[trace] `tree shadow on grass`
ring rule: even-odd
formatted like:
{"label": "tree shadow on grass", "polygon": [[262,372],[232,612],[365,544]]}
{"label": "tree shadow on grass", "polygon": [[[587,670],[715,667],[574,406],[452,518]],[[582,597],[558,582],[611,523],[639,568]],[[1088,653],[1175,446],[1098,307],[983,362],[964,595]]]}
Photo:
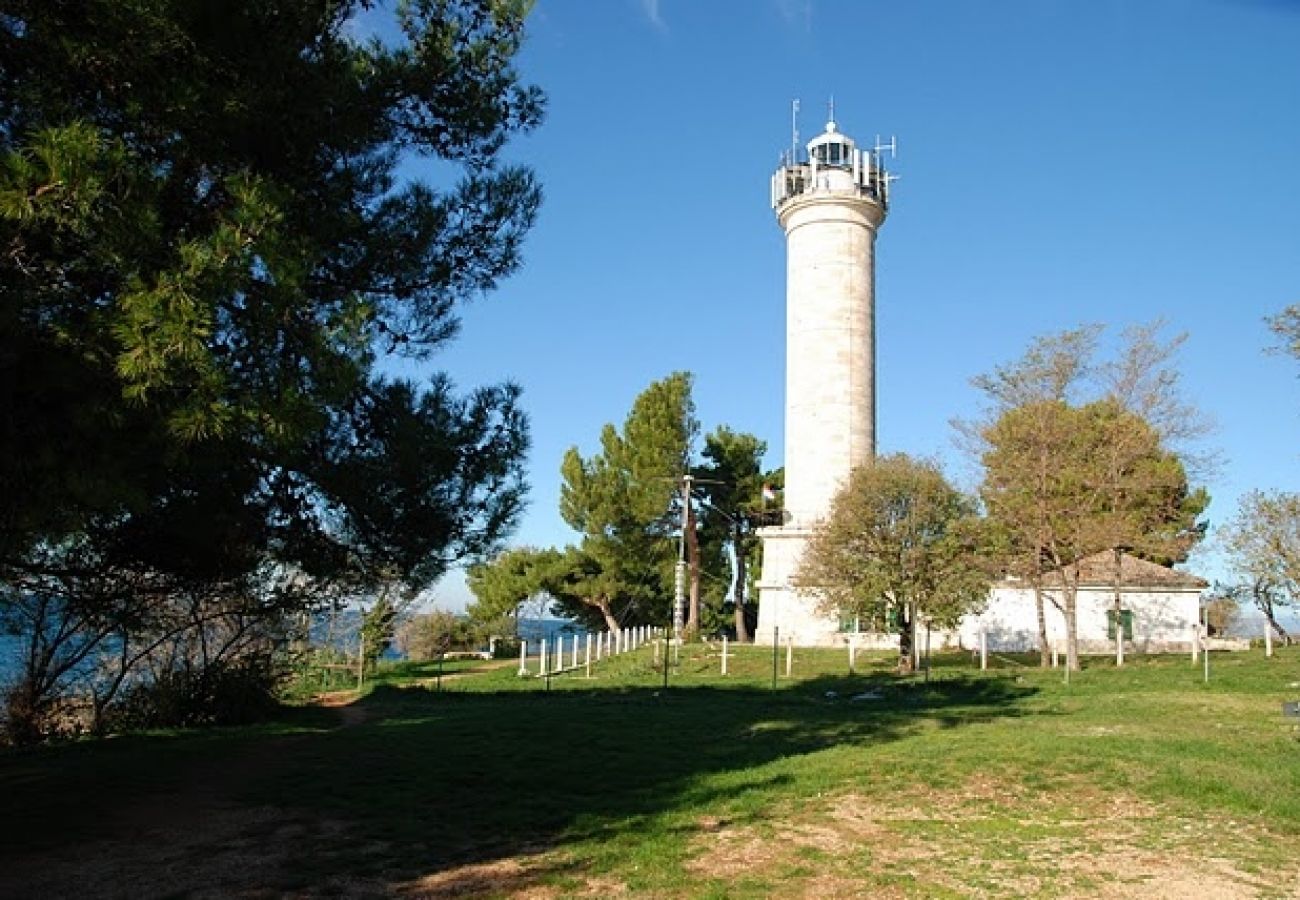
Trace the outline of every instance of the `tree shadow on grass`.
{"label": "tree shadow on grass", "polygon": [[[811,679],[777,691],[748,687],[599,688],[551,691],[449,692],[381,687],[360,703],[350,726],[321,730],[315,718],[290,735],[269,731],[239,740],[209,742],[207,751],[183,738],[177,748],[209,768],[199,779],[223,778],[189,799],[208,828],[183,831],[184,810],[166,810],[166,802],[185,803],[181,775],[160,784],[157,828],[136,822],[142,840],[174,842],[166,861],[169,891],[389,893],[404,884],[415,894],[505,894],[545,880],[566,879],[575,862],[543,854],[556,845],[580,843],[632,850],[643,842],[682,840],[713,827],[759,821],[783,797],[799,797],[813,781],[834,779],[839,770],[817,763],[817,753],[832,748],[860,748],[868,766],[872,750],[929,728],[953,728],[1022,714],[1033,687],[1010,679],[953,677],[925,684],[881,676]],[[79,829],[95,840],[96,805],[110,803],[113,791],[89,792],[80,800]],[[133,738],[141,759],[173,759],[164,746]],[[251,815],[220,828],[213,823],[232,810],[276,811],[276,815]],[[102,873],[109,881],[126,879],[142,862]],[[213,874],[213,864],[225,858],[231,862]],[[249,854],[260,848],[268,858],[257,861]]]}
{"label": "tree shadow on grass", "polygon": [[[951,678],[926,684],[880,676],[868,678],[818,678],[776,692],[751,688],[683,687],[483,694],[394,690],[377,692],[365,702],[373,717],[367,725],[324,735],[285,770],[253,787],[260,801],[309,807],[355,824],[354,838],[386,844],[385,876],[399,881],[533,852],[564,842],[651,838],[659,828],[677,832],[692,825],[669,821],[677,813],[724,807],[731,823],[761,815],[774,796],[798,792],[799,772],[819,750],[851,746],[869,750],[931,727],[951,728],[1022,714],[1023,702],[1036,689],[1009,679]],[[330,864],[350,868],[358,861],[343,855]],[[799,767],[780,764],[798,757]]]}

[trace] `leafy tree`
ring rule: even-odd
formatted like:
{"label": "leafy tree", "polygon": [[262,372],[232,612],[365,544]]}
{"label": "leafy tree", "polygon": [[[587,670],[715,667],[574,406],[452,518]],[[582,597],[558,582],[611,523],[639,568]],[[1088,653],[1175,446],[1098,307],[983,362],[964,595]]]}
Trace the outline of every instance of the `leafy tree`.
{"label": "leafy tree", "polygon": [[386,592],[379,595],[371,608],[363,613],[360,633],[365,669],[374,670],[379,660],[392,645],[397,628],[400,610]]}
{"label": "leafy tree", "polygon": [[1205,615],[1209,636],[1225,636],[1234,628],[1240,619],[1241,605],[1248,595],[1248,588],[1243,585],[1227,585],[1216,583],[1205,604]]}
{"label": "leafy tree", "polygon": [[[382,40],[354,39],[349,24],[369,3],[234,0],[214,6],[154,0],[95,0],[72,4],[15,0],[0,17],[0,285],[0,495],[0,602],[46,591],[79,619],[118,614],[143,582],[153,598],[238,584],[251,573],[297,571],[299,579],[278,605],[401,579],[411,588],[495,547],[519,514],[527,426],[509,384],[457,399],[443,376],[424,389],[376,377],[375,364],[390,355],[422,361],[457,332],[457,308],[513,272],[541,197],[531,172],[498,161],[505,138],[540,122],[543,99],[514,70],[527,4],[510,0],[409,0],[396,11],[396,28]],[[444,160],[463,174],[446,189],[402,176],[419,157]]]}
{"label": "leafy tree", "polygon": [[547,575],[558,560],[559,554],[553,550],[541,550],[529,547],[521,547],[503,551],[491,559],[474,564],[466,570],[467,584],[476,600],[466,609],[470,619],[478,623],[493,624],[516,618],[521,604],[544,592]]}
{"label": "leafy tree", "polygon": [[621,431],[608,423],[601,432],[601,451],[585,459],[575,447],[567,451],[562,464],[561,513],[566,522],[582,535],[581,546],[565,553],[563,594],[597,611],[612,630],[630,622],[662,621],[676,543],[671,538],[680,521],[678,481],[688,470],[692,443],[698,431],[691,394],[691,376],[680,371],[652,384],[636,398]]}
{"label": "leafy tree", "polygon": [[[737,641],[748,642],[755,618],[755,604],[750,601],[750,573],[759,571],[761,547],[756,530],[763,524],[764,488],[781,487],[781,472],[764,472],[761,466],[767,443],[752,435],[734,431],[726,426],[719,426],[705,438],[703,454],[705,462],[695,469],[700,481],[699,492],[705,500],[700,517],[702,553],[713,584],[719,586],[734,582],[733,615]],[[723,598],[719,589],[713,605],[720,608]],[[725,573],[726,564],[733,567],[732,573]]]}
{"label": "leafy tree", "polygon": [[[1184,454],[1170,449],[1205,434],[1199,415],[1179,396],[1177,373],[1168,362],[1183,338],[1160,342],[1159,323],[1128,330],[1117,358],[1101,366],[1094,361],[1100,328],[1083,328],[1037,339],[1020,360],[974,380],[991,402],[984,420],[960,426],[979,454],[986,471],[981,491],[1004,569],[1029,581],[1036,594],[1041,664],[1048,663],[1044,577],[1052,572],[1062,585],[1060,607],[1067,623],[1067,665],[1077,666],[1076,579],[1073,563],[1097,551],[1112,550],[1115,557],[1115,604],[1120,606],[1120,561],[1125,550],[1165,564],[1184,559],[1206,527],[1196,520],[1208,504],[1208,494],[1189,486]],[[1083,393],[1093,393],[1093,399],[1080,403]]]}
{"label": "leafy tree", "polygon": [[1243,582],[1234,588],[1234,595],[1252,602],[1264,616],[1269,626],[1288,644],[1293,639],[1278,620],[1280,610],[1300,604],[1300,494],[1280,491],[1268,492],[1252,491],[1241,498],[1236,516],[1225,526],[1222,538],[1232,564]]}
{"label": "leafy tree", "polygon": [[395,641],[399,649],[412,661],[425,661],[434,660],[456,648],[473,649],[483,646],[486,642],[483,625],[444,610],[433,610],[429,612],[406,616],[396,628]]}
{"label": "leafy tree", "polygon": [[985,474],[979,492],[1002,555],[1003,566],[1010,573],[1026,578],[1035,590],[1041,657],[1047,656],[1044,576],[1055,571],[1062,585],[1061,608],[1066,620],[1069,662],[1072,666],[1077,652],[1075,621],[1077,579],[1070,565],[1093,550],[1089,538],[1089,518],[1093,502],[1087,490],[1086,474],[1078,471],[1078,462],[1091,452],[1085,415],[1061,401],[1047,400],[1007,410],[984,431],[987,448],[982,459]]}
{"label": "leafy tree", "polygon": [[974,502],[952,487],[935,464],[900,454],[882,457],[853,471],[847,484],[836,497],[828,517],[814,529],[797,576],[799,585],[820,591],[827,610],[890,624],[900,635],[899,670],[910,671],[917,623],[923,620],[944,627],[955,626],[962,615],[979,608],[988,596],[989,576],[980,559],[982,536]]}
{"label": "leafy tree", "polygon": [[[1111,550],[1114,563],[1113,603],[1117,620],[1122,609],[1121,578],[1122,555],[1126,551],[1145,558],[1168,562],[1184,560],[1192,546],[1203,537],[1206,525],[1196,521],[1210,501],[1205,489],[1190,490],[1184,465],[1178,457],[1164,449],[1160,436],[1149,423],[1108,398],[1082,408],[1093,431],[1093,450],[1078,463],[1086,478],[1085,489],[1095,495],[1092,545]],[[1123,664],[1123,629],[1116,629],[1116,664]]]}
{"label": "leafy tree", "polygon": [[[1045,603],[1044,578],[1050,569],[1051,549],[1067,555],[1078,552],[1070,510],[1064,516],[1054,507],[1064,501],[1055,482],[1062,456],[1073,435],[1070,406],[1088,372],[1100,332],[1099,326],[1084,327],[1034,339],[1020,359],[971,380],[987,399],[990,407],[982,420],[954,423],[987,472],[980,493],[989,514],[989,525],[1005,571],[1026,580],[1034,591],[1041,666],[1050,664]],[[992,457],[998,468],[989,470],[990,454],[998,441],[1007,443],[1007,451]],[[999,504],[994,498],[999,495],[1006,502]]]}

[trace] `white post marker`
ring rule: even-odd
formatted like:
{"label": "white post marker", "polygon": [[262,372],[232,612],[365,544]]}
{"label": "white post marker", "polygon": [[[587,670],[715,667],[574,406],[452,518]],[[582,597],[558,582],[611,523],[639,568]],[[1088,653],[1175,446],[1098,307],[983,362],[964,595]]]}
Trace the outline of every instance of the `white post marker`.
{"label": "white post marker", "polygon": [[591,679],[592,651],[592,636],[589,631],[586,635],[585,648],[585,677]]}
{"label": "white post marker", "polygon": [[657,638],[654,642],[654,662],[657,669],[660,659],[660,642]]}
{"label": "white post marker", "polygon": [[728,662],[728,638],[724,634],[722,641],[721,675],[726,676],[727,674]]}
{"label": "white post marker", "polygon": [[579,645],[580,641],[579,636],[576,632],[573,636],[572,661],[572,667],[577,668],[579,664]]}
{"label": "white post marker", "polygon": [[521,640],[520,645],[520,662],[518,674],[522,677],[528,674],[526,658],[527,660],[527,640]]}
{"label": "white post marker", "polygon": [[1199,643],[1200,639],[1199,630],[1199,625],[1192,627],[1190,645],[1191,643],[1191,660],[1194,665],[1198,662],[1199,656]]}
{"label": "white post marker", "polygon": [[1266,617],[1264,624],[1264,636],[1266,657],[1270,659],[1273,655],[1273,648],[1272,633],[1269,622]]}
{"label": "white post marker", "polygon": [[1051,662],[1053,669],[1059,666],[1059,641],[1053,641],[1051,647]]}
{"label": "white post marker", "polygon": [[539,676],[544,676],[548,670],[549,660],[547,650],[547,639],[542,639],[540,643],[539,658]]}
{"label": "white post marker", "polygon": [[790,677],[792,675],[793,653],[793,640],[792,636],[787,638],[786,673],[785,671],[786,677]]}
{"label": "white post marker", "polygon": [[980,641],[980,663],[981,671],[987,670],[988,655],[987,632],[986,628],[981,628],[979,635]]}

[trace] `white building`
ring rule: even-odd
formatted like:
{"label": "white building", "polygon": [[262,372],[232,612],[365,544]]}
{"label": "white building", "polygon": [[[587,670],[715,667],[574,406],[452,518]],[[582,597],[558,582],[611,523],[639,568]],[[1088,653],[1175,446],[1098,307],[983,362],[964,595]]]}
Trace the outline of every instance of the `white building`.
{"label": "white building", "polygon": [[[1195,576],[1124,554],[1121,565],[1121,602],[1127,649],[1139,652],[1158,652],[1189,649],[1199,619],[1200,597],[1208,582]],[[1009,580],[994,587],[985,612],[965,617],[955,637],[962,647],[977,648],[981,629],[986,631],[989,649],[1009,652],[1037,650],[1038,628],[1034,590],[1026,584]],[[1086,558],[1071,569],[1078,581],[1076,601],[1079,647],[1081,653],[1108,653],[1114,651],[1114,557],[1109,550]],[[1049,641],[1064,647],[1066,632],[1060,579],[1052,577],[1045,583],[1045,616]]]}
{"label": "white building", "polygon": [[789,638],[801,645],[828,644],[836,639],[838,623],[817,613],[816,596],[794,588],[791,583],[813,525],[828,514],[832,500],[854,467],[872,460],[875,450],[875,364],[874,247],[876,234],[887,213],[889,179],[876,150],[862,150],[831,121],[824,132],[808,143],[804,162],[792,155],[771,178],[771,202],[787,241],[787,292],[784,525],[762,530],[763,560],[757,640],[770,642],[775,628],[783,641]]}

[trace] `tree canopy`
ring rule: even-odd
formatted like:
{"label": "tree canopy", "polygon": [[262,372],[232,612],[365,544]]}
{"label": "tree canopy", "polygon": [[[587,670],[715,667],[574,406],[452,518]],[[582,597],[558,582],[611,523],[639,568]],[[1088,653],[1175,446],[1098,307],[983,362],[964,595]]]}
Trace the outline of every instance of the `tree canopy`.
{"label": "tree canopy", "polygon": [[1191,488],[1184,455],[1174,448],[1203,433],[1198,415],[1179,397],[1177,373],[1169,362],[1182,337],[1161,343],[1154,325],[1128,330],[1117,357],[1099,366],[1095,359],[1099,328],[1083,328],[1035,340],[1020,359],[975,380],[991,403],[985,420],[963,429],[978,450],[984,473],[980,494],[1004,570],[1030,581],[1037,597],[1040,650],[1045,664],[1048,655],[1043,576],[1053,572],[1063,587],[1058,603],[1066,620],[1068,665],[1077,666],[1077,630],[1072,564],[1102,550],[1116,552],[1116,604],[1120,603],[1119,560],[1123,550],[1163,564],[1181,561],[1204,533],[1205,525],[1197,520],[1210,501],[1204,490]]}
{"label": "tree canopy", "polygon": [[[390,354],[423,358],[456,332],[456,307],[512,272],[541,195],[531,173],[496,159],[505,137],[540,121],[540,92],[519,83],[512,61],[522,36],[523,4],[482,0],[405,2],[392,40],[356,40],[348,25],[365,3],[233,2],[199,7],[160,0],[102,0],[83,4],[12,3],[0,23],[0,228],[6,252],[0,258],[0,382],[7,384],[0,438],[0,479],[7,501],[0,525],[0,566],[21,565],[31,550],[113,523],[172,531],[169,515],[212,521],[201,546],[270,549],[303,565],[338,570],[353,554],[320,552],[322,539],[375,551],[406,575],[435,576],[452,557],[481,552],[517,513],[525,432],[515,389],[506,385],[457,400],[444,377],[425,390],[376,377],[375,361]],[[463,167],[463,179],[448,190],[399,176],[399,164],[417,156],[439,157]],[[407,483],[371,493],[343,483],[382,471]],[[423,547],[395,548],[395,521],[411,513],[403,530],[429,534]],[[245,507],[246,515],[201,517],[193,509],[208,504]]]}
{"label": "tree canopy", "polygon": [[736,640],[746,642],[756,621],[756,598],[752,596],[751,582],[759,569],[761,547],[756,531],[765,521],[766,507],[780,508],[775,499],[769,504],[764,498],[764,489],[777,492],[783,485],[783,472],[764,471],[762,464],[767,447],[766,442],[751,434],[736,431],[724,425],[716,428],[706,436],[702,453],[704,460],[694,471],[699,480],[698,492],[702,501],[699,530],[704,573],[709,578],[703,588],[705,609],[722,611],[727,599],[726,590],[729,585],[733,588],[732,611]]}
{"label": "tree canopy", "polygon": [[[500,158],[505,139],[540,123],[544,98],[514,69],[528,3],[514,0],[407,0],[379,38],[355,37],[357,16],[382,13],[366,0],[230,0],[209,4],[154,0],[89,0],[73,4],[14,0],[0,16],[0,444],[0,576],[9,601],[37,595],[115,615],[145,597],[236,593],[299,603],[311,586],[356,592],[390,581],[416,591],[456,562],[493,551],[522,509],[527,425],[514,385],[488,386],[459,397],[446,375],[418,384],[382,377],[380,365],[391,358],[424,361],[457,332],[457,310],[513,272],[542,196],[532,172]],[[415,171],[458,172],[445,185],[410,176]],[[248,579],[272,579],[278,587],[252,591]],[[420,159],[442,161],[437,170],[410,165]]]}
{"label": "tree canopy", "polygon": [[580,545],[566,552],[567,574],[557,598],[566,612],[585,617],[597,609],[608,627],[664,621],[676,544],[672,537],[680,522],[678,486],[689,465],[692,446],[699,429],[691,393],[692,377],[679,371],[651,384],[636,398],[621,430],[608,423],[601,432],[601,451],[584,458],[574,446],[563,456],[560,510],[565,521],[581,535]]}
{"label": "tree canopy", "polygon": [[835,497],[828,517],[814,529],[797,576],[798,585],[819,592],[824,612],[859,618],[900,635],[900,668],[910,669],[915,622],[926,621],[942,627],[953,627],[965,613],[979,609],[988,596],[989,574],[981,562],[982,530],[974,501],[952,487],[935,463],[898,454],[884,457],[853,470],[848,483]]}
{"label": "tree canopy", "polygon": [[1300,494],[1280,491],[1267,492],[1251,491],[1242,497],[1236,514],[1223,529],[1222,539],[1230,561],[1242,582],[1231,589],[1234,596],[1248,600],[1265,616],[1269,626],[1288,642],[1292,639],[1277,619],[1282,608],[1300,606]]}

